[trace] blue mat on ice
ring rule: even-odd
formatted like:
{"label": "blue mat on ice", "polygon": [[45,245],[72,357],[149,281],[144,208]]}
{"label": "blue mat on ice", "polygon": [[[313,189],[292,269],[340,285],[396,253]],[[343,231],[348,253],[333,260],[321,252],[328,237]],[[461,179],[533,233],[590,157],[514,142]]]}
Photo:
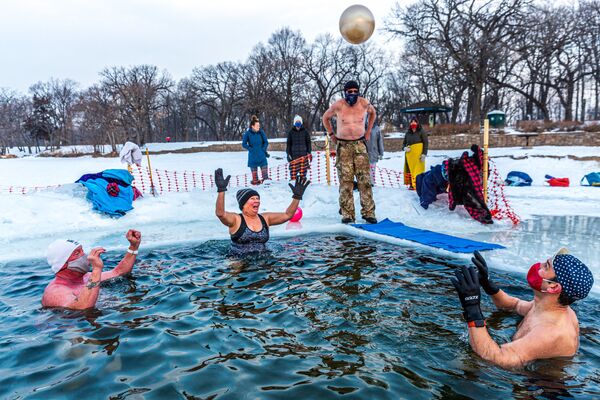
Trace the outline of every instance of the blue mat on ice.
{"label": "blue mat on ice", "polygon": [[501,249],[506,247],[500,245],[476,241],[457,237],[427,230],[420,229],[407,226],[399,222],[396,222],[386,219],[376,224],[353,224],[352,226],[366,231],[411,241],[457,253],[470,253],[476,250],[482,251],[486,250]]}

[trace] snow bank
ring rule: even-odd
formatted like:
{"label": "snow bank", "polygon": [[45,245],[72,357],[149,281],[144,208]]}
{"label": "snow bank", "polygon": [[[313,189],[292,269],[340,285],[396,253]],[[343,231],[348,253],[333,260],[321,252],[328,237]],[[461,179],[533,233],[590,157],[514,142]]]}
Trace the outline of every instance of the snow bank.
{"label": "snow bank", "polygon": [[[148,196],[134,203],[135,209],[123,218],[113,219],[92,211],[90,203],[85,200],[85,189],[73,182],[83,174],[111,168],[122,168],[118,158],[55,158],[27,157],[18,159],[0,160],[0,186],[25,186],[67,184],[59,188],[24,195],[0,194],[0,262],[26,258],[42,258],[49,243],[57,237],[73,238],[83,242],[85,247],[98,246],[122,250],[126,248],[125,233],[128,228],[142,230],[144,248],[184,242],[200,243],[210,239],[228,239],[227,231],[214,216],[215,192],[169,193],[156,198]],[[378,217],[401,221],[409,225],[478,240],[488,240],[506,245],[508,249],[488,254],[492,267],[524,272],[531,264],[548,256],[561,244],[578,250],[577,255],[589,265],[600,283],[600,218],[592,219],[590,229],[573,243],[566,237],[559,235],[548,237],[525,231],[506,222],[485,226],[471,219],[461,207],[455,212],[448,211],[446,202],[438,201],[425,211],[420,207],[415,193],[404,189],[374,188]],[[511,170],[521,170],[533,176],[535,186],[523,188],[507,188],[507,194],[516,212],[523,218],[530,219],[536,216],[577,216],[600,217],[600,189],[578,186],[579,179],[588,172],[600,170],[598,161],[578,161],[568,156],[586,157],[600,154],[599,147],[540,147],[532,149],[491,149],[490,154],[503,178]],[[280,237],[315,232],[348,232],[353,229],[339,224],[337,187],[315,184],[309,187],[301,205],[304,211],[300,230],[285,225],[272,228],[273,237]],[[151,160],[153,168],[173,170],[192,170],[210,173],[221,166],[228,175],[247,173],[245,152],[226,153],[196,153],[155,155]],[[262,210],[283,211],[291,201],[291,192],[286,182],[274,182],[268,186],[259,187]],[[569,178],[574,186],[570,188],[554,188],[543,186],[543,174]],[[404,162],[402,153],[387,153],[379,166],[401,170]],[[431,151],[427,165],[434,165],[449,157],[458,157],[462,151]],[[226,209],[237,210],[233,189],[226,195]],[[273,152],[269,162],[273,165],[284,162],[284,152]],[[357,217],[361,216],[357,199]],[[413,244],[397,241],[400,246]],[[450,257],[465,257],[445,253]]]}

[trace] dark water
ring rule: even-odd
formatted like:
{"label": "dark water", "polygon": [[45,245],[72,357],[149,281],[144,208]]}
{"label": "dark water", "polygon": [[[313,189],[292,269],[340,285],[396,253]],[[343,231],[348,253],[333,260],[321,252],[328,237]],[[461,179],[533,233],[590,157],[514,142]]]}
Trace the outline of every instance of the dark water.
{"label": "dark water", "polygon": [[[103,286],[97,310],[83,313],[40,309],[40,297],[50,277],[48,268],[41,260],[0,265],[0,398],[110,398],[265,399],[286,398],[405,399],[580,398],[600,397],[599,299],[595,295],[575,307],[581,322],[581,348],[574,359],[537,362],[523,371],[505,371],[481,361],[470,349],[460,307],[448,277],[454,267],[464,261],[443,258],[393,245],[338,235],[316,235],[272,242],[272,257],[243,263],[223,259],[228,244],[216,242],[144,252],[131,277],[118,279]],[[506,313],[494,311],[487,298],[483,306],[494,338],[504,343],[514,334],[518,318]],[[522,276],[496,272],[495,277],[508,293],[529,298]],[[108,254],[106,264],[112,266],[119,260],[119,254]]]}

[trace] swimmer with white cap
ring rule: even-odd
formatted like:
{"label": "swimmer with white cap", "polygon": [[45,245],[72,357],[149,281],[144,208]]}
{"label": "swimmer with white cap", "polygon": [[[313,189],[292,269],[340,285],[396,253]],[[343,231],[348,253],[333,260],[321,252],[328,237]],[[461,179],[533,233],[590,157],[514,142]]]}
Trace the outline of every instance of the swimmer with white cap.
{"label": "swimmer with white cap", "polygon": [[90,254],[86,254],[81,244],[72,240],[59,239],[50,244],[47,251],[47,260],[55,276],[45,289],[42,299],[42,306],[47,307],[59,307],[80,310],[94,307],[98,298],[101,282],[130,273],[135,262],[141,240],[141,232],[134,230],[129,230],[125,235],[130,244],[126,254],[116,267],[110,271],[102,272],[104,264],[100,256],[105,252],[104,248],[99,247],[91,249]]}
{"label": "swimmer with white cap", "polygon": [[[477,251],[472,259],[475,266],[468,268],[464,266],[456,270],[456,277],[451,279],[459,295],[469,329],[470,344],[473,350],[484,359],[505,368],[521,367],[535,360],[559,357],[571,357],[576,353],[579,345],[579,323],[576,315],[569,305],[588,296],[594,282],[593,275],[585,264],[562,248],[552,257],[543,262],[532,265],[527,273],[527,280],[534,293],[534,300],[526,301],[510,296],[496,286],[489,278],[489,272],[486,262]],[[511,342],[499,346],[489,335],[480,306],[480,287],[489,295],[497,308],[515,312],[523,317]]]}

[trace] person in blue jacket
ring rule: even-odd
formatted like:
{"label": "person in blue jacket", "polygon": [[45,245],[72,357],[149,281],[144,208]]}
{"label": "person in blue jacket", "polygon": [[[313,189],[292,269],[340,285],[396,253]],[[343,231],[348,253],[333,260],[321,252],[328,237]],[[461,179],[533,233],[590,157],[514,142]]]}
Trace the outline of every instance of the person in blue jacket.
{"label": "person in blue jacket", "polygon": [[[260,123],[257,117],[254,114],[251,118],[250,126],[248,130],[244,133],[242,143],[243,148],[248,150],[248,167],[251,169],[252,175],[251,185],[257,185],[266,180],[270,179],[268,175],[268,164],[267,159],[269,155],[267,151],[268,145],[267,137],[265,133],[260,127]],[[258,168],[261,167],[262,180],[258,180]]]}

